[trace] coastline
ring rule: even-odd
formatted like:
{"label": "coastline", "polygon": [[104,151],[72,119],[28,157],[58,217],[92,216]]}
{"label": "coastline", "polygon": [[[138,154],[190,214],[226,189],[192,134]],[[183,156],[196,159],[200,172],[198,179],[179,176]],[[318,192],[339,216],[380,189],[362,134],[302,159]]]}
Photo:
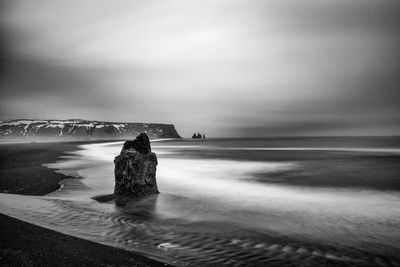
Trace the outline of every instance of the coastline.
{"label": "coastline", "polygon": [[43,166],[44,163],[55,163],[59,157],[66,154],[66,152],[77,149],[77,146],[86,142],[51,142],[43,143],[31,142],[29,143],[16,143],[0,144],[0,192],[5,193],[42,196],[57,190],[60,188],[60,181],[68,178],[72,178]]}
{"label": "coastline", "polygon": [[111,247],[64,234],[37,226],[2,214],[0,214],[0,265],[3,266],[172,266],[155,260],[138,253]]}
{"label": "coastline", "polygon": [[[0,213],[0,265],[5,266],[105,266],[172,266],[137,252],[133,252],[100,244],[71,236],[28,223]],[[77,150],[79,145],[104,141],[96,141],[25,143],[0,144],[0,193],[42,196],[60,189],[60,181],[71,177],[64,175],[41,165],[47,163],[55,163],[60,156],[66,155],[68,151]]]}

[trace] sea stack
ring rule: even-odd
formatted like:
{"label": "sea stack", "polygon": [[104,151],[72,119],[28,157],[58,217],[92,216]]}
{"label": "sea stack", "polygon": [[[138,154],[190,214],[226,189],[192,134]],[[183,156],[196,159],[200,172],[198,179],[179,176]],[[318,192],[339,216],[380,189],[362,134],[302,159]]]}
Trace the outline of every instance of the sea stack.
{"label": "sea stack", "polygon": [[115,182],[114,195],[121,196],[130,196],[136,198],[143,197],[159,193],[156,180],[156,167],[158,163],[156,153],[151,152],[151,148],[149,138],[146,133],[141,133],[132,141],[126,141],[124,144],[120,154],[114,159],[115,167]]}

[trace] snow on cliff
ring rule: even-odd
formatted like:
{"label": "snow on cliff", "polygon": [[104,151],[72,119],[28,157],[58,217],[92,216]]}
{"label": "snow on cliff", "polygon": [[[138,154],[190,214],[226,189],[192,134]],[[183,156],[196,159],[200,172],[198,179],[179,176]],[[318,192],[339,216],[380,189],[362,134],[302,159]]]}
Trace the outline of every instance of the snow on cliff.
{"label": "snow on cliff", "polygon": [[74,119],[72,120],[12,120],[0,122],[0,138],[45,138],[49,138],[53,137],[58,138],[62,137],[83,139],[83,138],[112,139],[133,137],[142,132],[144,132],[148,134],[150,138],[180,138],[179,134],[176,131],[174,125],[170,124],[122,123],[95,121],[91,121]]}

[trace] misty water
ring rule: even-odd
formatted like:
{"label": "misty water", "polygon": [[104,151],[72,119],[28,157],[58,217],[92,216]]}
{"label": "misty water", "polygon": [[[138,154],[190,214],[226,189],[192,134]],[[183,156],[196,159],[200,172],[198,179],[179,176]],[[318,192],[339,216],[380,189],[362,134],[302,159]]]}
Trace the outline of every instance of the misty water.
{"label": "misty water", "polygon": [[296,265],[351,265],[391,266],[400,264],[400,139],[387,137],[383,138],[290,138],[244,139],[170,140],[152,142],[152,149],[158,155],[157,180],[161,194],[120,207],[112,203],[98,203],[91,197],[112,193],[114,185],[113,159],[121,150],[122,142],[112,142],[81,145],[79,150],[71,152],[56,163],[46,165],[65,174],[81,178],[64,180],[61,190],[42,197],[1,194],[0,211],[11,216],[71,235],[130,250],[136,250],[177,265],[225,265],[229,266]]}

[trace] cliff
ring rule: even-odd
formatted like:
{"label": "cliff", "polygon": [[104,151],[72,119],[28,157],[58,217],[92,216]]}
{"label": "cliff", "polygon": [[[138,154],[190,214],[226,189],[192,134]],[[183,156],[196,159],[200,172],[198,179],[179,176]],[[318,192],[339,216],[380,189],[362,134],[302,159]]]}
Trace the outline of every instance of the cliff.
{"label": "cliff", "polygon": [[181,138],[172,124],[138,123],[123,123],[115,122],[93,121],[75,119],[73,120],[13,120],[0,122],[0,140],[22,140],[26,139],[30,140],[51,139],[61,140],[66,139],[80,140],[91,139],[127,139],[137,135],[142,132],[146,133],[151,139],[162,138]]}

